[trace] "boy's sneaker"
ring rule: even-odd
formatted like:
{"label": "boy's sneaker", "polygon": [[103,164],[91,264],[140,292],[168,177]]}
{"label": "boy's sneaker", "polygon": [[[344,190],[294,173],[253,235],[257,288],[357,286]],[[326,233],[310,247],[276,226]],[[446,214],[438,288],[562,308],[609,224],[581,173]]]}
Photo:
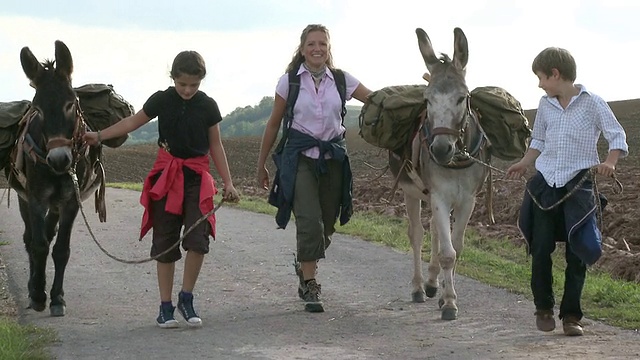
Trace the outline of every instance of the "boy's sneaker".
{"label": "boy's sneaker", "polygon": [[172,307],[164,307],[160,304],[159,314],[156,320],[158,326],[162,328],[174,328],[178,327],[178,321],[174,317],[174,313],[175,307],[171,306]]}
{"label": "boy's sneaker", "polygon": [[178,302],[177,307],[179,311],[186,321],[189,326],[201,326],[202,322],[201,318],[197,314],[194,309],[193,304],[193,295],[189,299],[185,299],[184,293],[181,291],[178,296]]}
{"label": "boy's sneaker", "polygon": [[307,281],[303,296],[303,300],[305,301],[305,310],[309,312],[324,312],[323,304],[320,299],[321,287],[314,279]]}
{"label": "boy's sneaker", "polygon": [[538,310],[535,312],[536,318],[536,323],[537,329],[541,331],[548,332],[555,330],[555,322],[553,310]]}

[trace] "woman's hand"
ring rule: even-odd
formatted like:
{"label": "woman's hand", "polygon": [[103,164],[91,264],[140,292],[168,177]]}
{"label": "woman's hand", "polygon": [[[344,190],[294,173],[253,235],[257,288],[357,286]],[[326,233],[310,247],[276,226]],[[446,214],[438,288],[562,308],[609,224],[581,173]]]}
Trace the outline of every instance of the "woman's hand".
{"label": "woman's hand", "polygon": [[88,145],[93,146],[97,146],[101,145],[101,143],[98,132],[86,132],[83,136],[83,141],[87,143]]}
{"label": "woman's hand", "polygon": [[261,167],[263,168],[258,168],[258,172],[257,176],[258,186],[265,190],[269,190],[269,173],[265,166]]}

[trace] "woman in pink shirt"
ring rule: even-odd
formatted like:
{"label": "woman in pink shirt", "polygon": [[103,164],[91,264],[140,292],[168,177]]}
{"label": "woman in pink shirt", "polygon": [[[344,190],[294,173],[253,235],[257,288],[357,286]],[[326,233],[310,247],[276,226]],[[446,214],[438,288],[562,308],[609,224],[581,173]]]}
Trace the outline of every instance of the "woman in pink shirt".
{"label": "woman in pink shirt", "polygon": [[[278,168],[269,202],[280,208],[276,220],[281,229],[287,225],[291,211],[295,216],[297,245],[296,270],[300,280],[298,294],[305,302],[305,310],[311,312],[323,312],[324,308],[320,298],[320,286],[316,280],[317,261],[325,257],[325,250],[330,244],[336,221],[339,217],[342,225],[348,221],[352,211],[351,196],[352,183],[350,166],[344,137],[345,129],[343,122],[344,110],[344,101],[355,98],[365,103],[370,91],[350,74],[334,68],[328,29],[321,25],[314,24],[306,26],[301,35],[300,42],[286,71],[279,79],[276,89],[274,106],[264,132],[258,162],[258,184],[265,189],[270,189],[269,174],[265,166],[266,159],[274,144],[284,116],[283,139],[273,155]],[[294,78],[299,81],[299,88],[292,87],[289,81]],[[297,89],[297,97],[289,98],[289,89]]]}

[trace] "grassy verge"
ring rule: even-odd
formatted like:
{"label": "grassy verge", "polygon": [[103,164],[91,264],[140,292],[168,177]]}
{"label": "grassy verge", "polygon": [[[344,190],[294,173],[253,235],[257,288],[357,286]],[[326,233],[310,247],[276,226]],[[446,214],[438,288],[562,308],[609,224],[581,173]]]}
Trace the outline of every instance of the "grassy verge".
{"label": "grassy verge", "polygon": [[[55,334],[52,330],[26,325],[28,326],[20,325],[16,320],[15,315],[15,305],[10,294],[6,283],[6,278],[5,274],[0,274],[0,307],[0,359],[14,360],[31,359],[37,360],[51,358],[45,347],[57,340]],[[0,246],[8,243],[1,241]]]}
{"label": "grassy verge", "polygon": [[[457,267],[457,273],[477,280],[487,284],[521,294],[532,300],[530,288],[530,258],[526,253],[525,248],[505,239],[492,239],[484,238],[468,229],[463,253]],[[627,329],[640,329],[640,286],[634,283],[614,279],[608,274],[590,269],[585,284],[582,301],[583,310],[588,318],[598,320],[611,325]],[[407,235],[407,219],[368,213],[356,213],[348,224],[337,228],[340,233],[359,237],[364,240],[383,244],[402,251],[410,251]],[[556,303],[559,304],[563,291],[565,263],[563,247],[560,243],[554,254],[554,291],[556,295]],[[275,208],[271,207],[264,199],[253,197],[243,197],[242,201],[236,206],[246,210],[275,215]],[[430,242],[427,238],[424,243],[424,260],[428,261]]]}
{"label": "grassy verge", "polygon": [[45,347],[56,340],[55,334],[52,330],[20,325],[13,319],[0,317],[0,359],[15,360],[42,360],[52,358]]}

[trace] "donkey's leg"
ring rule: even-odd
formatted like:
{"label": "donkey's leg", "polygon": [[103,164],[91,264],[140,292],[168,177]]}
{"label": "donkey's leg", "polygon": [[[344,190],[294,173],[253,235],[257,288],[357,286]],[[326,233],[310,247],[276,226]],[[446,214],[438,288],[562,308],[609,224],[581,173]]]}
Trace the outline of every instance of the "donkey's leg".
{"label": "donkey's leg", "polygon": [[[33,281],[34,275],[34,267],[35,269],[34,260],[32,246],[33,239],[33,235],[31,230],[30,221],[29,210],[27,202],[21,198],[19,198],[19,206],[20,214],[24,223],[25,227],[23,235],[23,241],[27,255],[29,263],[29,268],[28,289],[28,293],[30,297],[34,291]],[[38,309],[38,311],[44,310],[44,305],[42,309]]]}
{"label": "donkey's leg", "polygon": [[[464,234],[473,210],[475,206],[476,199],[475,196],[470,196],[467,200],[458,205],[455,209],[454,213],[454,222],[452,228],[452,243],[456,253],[456,264],[457,266],[457,261],[460,257],[463,251],[464,245]],[[454,264],[454,276],[456,266]]]}
{"label": "donkey's leg", "polygon": [[49,246],[52,243],[53,239],[56,235],[58,227],[58,223],[59,215],[50,211],[45,218],[45,230],[46,238],[48,242]]}
{"label": "donkey's leg", "polygon": [[[451,282],[445,282],[445,287],[450,284],[449,290],[452,295],[450,298],[453,306],[445,306],[446,301],[444,296],[440,299],[439,304],[443,309],[442,319],[452,320],[457,318],[457,303],[456,305],[457,295],[455,288],[455,274],[458,260],[462,254],[464,246],[464,236],[466,228],[472,212],[475,206],[475,197],[471,196],[468,200],[463,202],[455,207],[453,214],[453,221],[451,237],[452,245],[456,253],[451,273]],[[447,289],[443,292],[447,293]],[[456,310],[449,310],[447,309],[456,309]]]}
{"label": "donkey's leg", "polygon": [[46,303],[47,295],[45,290],[46,280],[46,264],[49,251],[49,244],[46,238],[44,220],[46,209],[37,199],[31,199],[28,203],[20,201],[20,211],[22,216],[25,221],[25,232],[24,237],[25,247],[29,256],[30,270],[29,287],[30,308],[39,311],[43,311],[46,307]]}
{"label": "donkey's leg", "polygon": [[412,247],[414,270],[414,275],[412,281],[413,288],[412,295],[412,302],[425,302],[425,292],[422,286],[423,281],[422,268],[422,249],[424,233],[424,228],[421,222],[421,203],[420,199],[411,197],[405,194],[404,198],[407,212],[409,225],[408,230],[408,236]]}
{"label": "donkey's leg", "polygon": [[433,298],[436,294],[438,289],[438,276],[440,272],[440,264],[438,255],[440,246],[439,245],[439,240],[438,227],[434,225],[434,221],[433,216],[430,221],[431,248],[430,255],[430,259],[428,267],[428,271],[427,280],[425,284],[425,290],[427,297]]}
{"label": "donkey's leg", "polygon": [[453,271],[455,263],[456,252],[452,244],[450,226],[450,207],[448,203],[439,199],[432,193],[431,203],[433,218],[431,224],[432,227],[436,227],[439,241],[439,249],[438,256],[443,275],[443,284],[444,282],[443,294],[440,303],[442,310],[442,320],[452,320],[457,318],[456,294],[453,288]]}
{"label": "donkey's leg", "polygon": [[66,267],[70,256],[70,239],[74,221],[78,211],[77,206],[70,205],[70,210],[68,207],[59,217],[59,227],[52,253],[52,257],[54,264],[55,270],[51,293],[50,316],[64,316],[66,309],[66,303],[64,299],[64,292],[63,285]]}

